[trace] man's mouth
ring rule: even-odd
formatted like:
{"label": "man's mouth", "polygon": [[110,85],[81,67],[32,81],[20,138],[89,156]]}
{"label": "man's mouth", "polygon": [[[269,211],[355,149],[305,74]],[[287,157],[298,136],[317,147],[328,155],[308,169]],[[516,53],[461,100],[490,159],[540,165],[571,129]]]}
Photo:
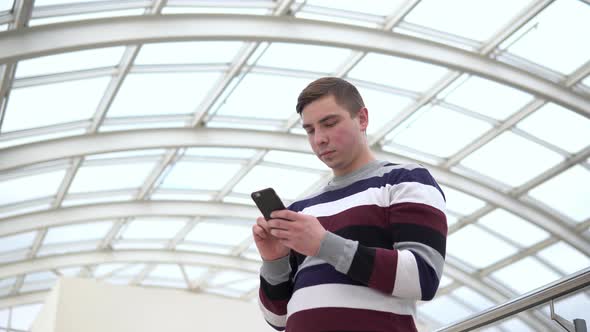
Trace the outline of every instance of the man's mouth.
{"label": "man's mouth", "polygon": [[329,151],[326,151],[321,153],[320,156],[321,157],[326,157],[332,154],[333,153],[335,152],[332,150]]}

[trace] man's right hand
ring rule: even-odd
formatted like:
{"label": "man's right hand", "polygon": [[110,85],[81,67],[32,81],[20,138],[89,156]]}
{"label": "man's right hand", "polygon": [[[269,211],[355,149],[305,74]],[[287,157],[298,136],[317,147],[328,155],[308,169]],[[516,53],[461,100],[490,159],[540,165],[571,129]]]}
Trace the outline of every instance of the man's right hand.
{"label": "man's right hand", "polygon": [[266,261],[270,261],[278,259],[287,256],[289,253],[290,249],[279,242],[279,239],[271,235],[269,226],[266,220],[262,217],[258,217],[255,224],[252,229],[254,240],[262,259]]}

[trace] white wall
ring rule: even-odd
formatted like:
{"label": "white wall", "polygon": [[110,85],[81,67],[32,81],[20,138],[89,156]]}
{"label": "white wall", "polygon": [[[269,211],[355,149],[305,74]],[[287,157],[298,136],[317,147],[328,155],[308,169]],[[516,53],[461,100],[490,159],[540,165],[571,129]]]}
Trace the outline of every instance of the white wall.
{"label": "white wall", "polygon": [[111,285],[90,279],[65,278],[59,280],[33,325],[32,332],[128,332],[132,331],[151,332],[173,331],[180,332],[217,331],[221,332],[230,331],[275,331],[266,324],[259,311],[257,304],[243,302],[202,294],[192,294],[185,291]]}

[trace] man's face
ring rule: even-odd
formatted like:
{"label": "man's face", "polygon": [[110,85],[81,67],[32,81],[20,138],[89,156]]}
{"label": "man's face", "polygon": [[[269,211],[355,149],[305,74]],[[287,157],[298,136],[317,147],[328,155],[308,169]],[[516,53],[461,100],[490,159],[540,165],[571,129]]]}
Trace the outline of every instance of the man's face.
{"label": "man's face", "polygon": [[353,119],[351,114],[344,108],[336,103],[334,96],[329,95],[321,98],[307,105],[302,112],[303,127],[307,133],[309,142],[314,152],[319,159],[332,169],[335,175],[343,175],[357,169],[362,160],[361,156],[366,145],[364,133],[368,122],[367,112],[366,108],[361,109]]}

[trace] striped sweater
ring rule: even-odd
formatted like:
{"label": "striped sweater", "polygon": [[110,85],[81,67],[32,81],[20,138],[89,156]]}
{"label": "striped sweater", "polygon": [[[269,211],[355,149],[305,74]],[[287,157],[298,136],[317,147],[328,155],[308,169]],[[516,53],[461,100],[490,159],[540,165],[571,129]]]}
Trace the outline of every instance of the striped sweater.
{"label": "striped sweater", "polygon": [[309,198],[294,202],[288,209],[317,217],[327,231],[317,255],[308,257],[293,251],[285,258],[264,262],[261,269],[259,299],[261,309],[267,322],[276,329],[297,332],[330,331],[416,331],[414,320],[417,300],[432,300],[438,287],[444,264],[447,230],[444,194],[428,171],[419,165],[398,165],[375,160],[349,175],[334,178],[323,190]]}

